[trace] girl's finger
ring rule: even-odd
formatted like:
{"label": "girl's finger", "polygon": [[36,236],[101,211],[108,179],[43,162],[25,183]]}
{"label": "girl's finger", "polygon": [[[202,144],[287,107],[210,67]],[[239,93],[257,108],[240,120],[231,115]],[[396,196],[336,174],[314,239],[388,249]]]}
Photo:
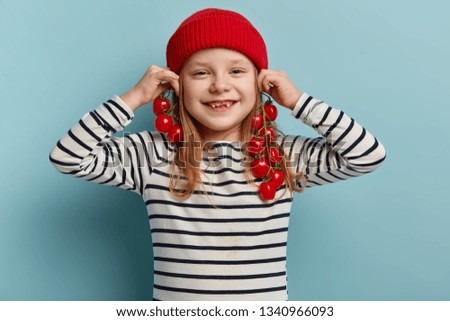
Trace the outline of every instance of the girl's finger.
{"label": "girl's finger", "polygon": [[176,96],[179,96],[179,80],[177,79],[173,79],[173,78],[169,80],[169,82],[174,91]]}
{"label": "girl's finger", "polygon": [[161,69],[157,74],[156,76],[162,80],[162,78],[167,78],[164,80],[168,81],[170,79],[179,79],[179,76],[175,73],[167,69]]}
{"label": "girl's finger", "polygon": [[152,100],[159,96],[162,93],[172,88],[177,96],[178,96],[179,92],[179,84],[178,79],[168,78],[170,77],[165,77],[160,80],[156,80],[155,86],[154,93],[152,96]]}
{"label": "girl's finger", "polygon": [[266,69],[262,69],[259,74],[257,78],[257,81],[258,87],[260,91],[264,91],[264,80],[266,77],[268,73],[268,70]]}
{"label": "girl's finger", "polygon": [[268,73],[263,76],[261,80],[261,87],[265,92],[269,93],[273,87],[278,85],[279,83],[279,77],[275,74],[271,73],[271,74]]}

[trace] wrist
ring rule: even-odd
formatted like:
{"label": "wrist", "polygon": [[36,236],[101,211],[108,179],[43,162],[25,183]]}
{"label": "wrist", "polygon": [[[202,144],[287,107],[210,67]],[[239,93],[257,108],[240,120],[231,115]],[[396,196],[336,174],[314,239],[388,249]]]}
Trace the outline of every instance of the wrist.
{"label": "wrist", "polygon": [[288,106],[287,106],[290,110],[294,110],[295,107],[301,97],[302,93],[299,91],[298,90],[293,100],[292,99],[292,103]]}
{"label": "wrist", "polygon": [[136,89],[133,88],[119,97],[134,111],[140,107],[142,105],[140,96]]}

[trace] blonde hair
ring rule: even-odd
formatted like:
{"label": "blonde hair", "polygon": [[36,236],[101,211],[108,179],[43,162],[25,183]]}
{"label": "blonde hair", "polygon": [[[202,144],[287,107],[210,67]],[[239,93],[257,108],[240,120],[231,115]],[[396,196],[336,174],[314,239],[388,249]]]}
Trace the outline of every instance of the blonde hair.
{"label": "blonde hair", "polygon": [[[197,121],[187,111],[184,105],[183,70],[181,70],[179,81],[180,86],[179,91],[179,97],[172,95],[173,111],[173,117],[183,128],[184,141],[175,145],[174,152],[175,154],[170,164],[170,179],[169,188],[171,193],[176,197],[182,200],[189,198],[195,190],[198,184],[202,186],[203,192],[207,197],[200,174],[204,174],[200,168],[203,152],[203,147],[207,143],[198,130]],[[304,187],[298,187],[295,181],[304,179],[303,173],[294,173],[291,168],[286,165],[289,161],[288,157],[280,146],[276,144],[282,159],[280,163],[281,170],[285,176],[285,180],[286,188],[281,197],[285,195],[286,189],[290,190],[291,198],[294,191],[299,192],[303,191]],[[262,93],[258,93],[256,99],[256,103],[252,110],[242,122],[241,131],[241,143],[249,142],[253,136],[251,127],[252,117],[256,115],[263,102]],[[245,170],[245,176],[248,183],[253,186],[258,186],[254,181],[253,175],[251,169],[252,158],[249,154],[244,152]],[[281,131],[277,129],[275,122],[272,122],[272,126],[276,133],[284,135]],[[257,72],[255,67],[255,82],[256,92],[259,92],[256,79]],[[181,175],[174,175],[176,167]],[[183,180],[181,176],[185,176]]]}

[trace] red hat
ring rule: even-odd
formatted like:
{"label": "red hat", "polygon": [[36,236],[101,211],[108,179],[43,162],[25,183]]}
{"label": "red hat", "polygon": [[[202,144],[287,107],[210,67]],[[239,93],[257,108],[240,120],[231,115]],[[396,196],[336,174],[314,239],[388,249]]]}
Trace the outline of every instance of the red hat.
{"label": "red hat", "polygon": [[235,50],[247,56],[254,63],[258,70],[269,68],[266,47],[263,38],[253,25],[244,16],[232,11],[212,8],[208,8],[195,13],[182,22],[170,39],[167,45],[166,52],[167,66],[176,73],[179,73],[182,65],[185,60],[198,50],[217,47]]}

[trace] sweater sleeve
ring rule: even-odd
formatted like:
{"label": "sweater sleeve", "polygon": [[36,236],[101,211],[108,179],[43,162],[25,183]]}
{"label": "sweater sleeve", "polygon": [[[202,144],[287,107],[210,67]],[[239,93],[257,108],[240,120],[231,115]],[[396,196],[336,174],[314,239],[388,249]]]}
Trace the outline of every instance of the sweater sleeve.
{"label": "sweater sleeve", "polygon": [[289,152],[290,166],[297,173],[302,172],[307,180],[297,181],[298,186],[313,187],[336,182],[371,172],[377,168],[384,160],[386,156],[384,147],[375,137],[353,119],[342,111],[332,107],[324,102],[314,98],[306,93],[303,93],[292,111],[293,116],[312,128],[321,136],[314,138],[310,138],[299,136],[286,136],[283,145],[288,147]]}
{"label": "sweater sleeve", "polygon": [[50,153],[49,158],[56,169],[62,173],[107,185],[116,186],[142,195],[142,182],[140,172],[141,163],[136,144],[128,134],[121,137],[112,137],[113,134],[124,129],[134,119],[134,112],[116,95],[91,112],[87,113],[59,140]]}

